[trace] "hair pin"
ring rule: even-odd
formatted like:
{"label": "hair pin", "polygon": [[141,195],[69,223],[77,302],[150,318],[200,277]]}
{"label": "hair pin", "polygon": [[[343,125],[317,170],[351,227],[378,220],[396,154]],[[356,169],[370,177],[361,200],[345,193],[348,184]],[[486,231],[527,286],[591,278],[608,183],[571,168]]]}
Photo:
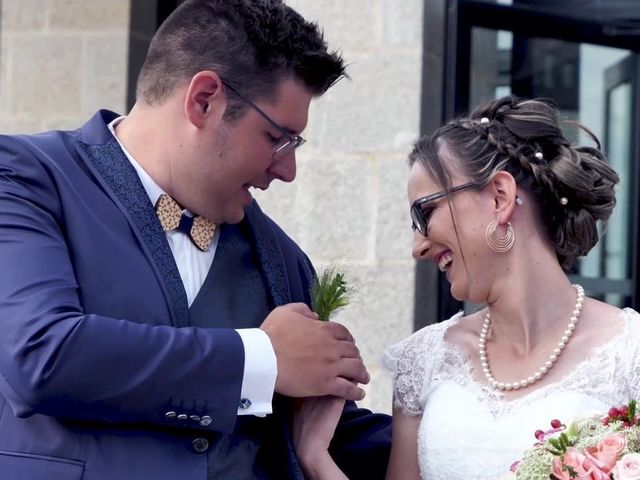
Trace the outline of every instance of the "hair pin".
{"label": "hair pin", "polygon": [[542,160],[544,158],[542,152],[537,152],[533,155],[539,160]]}
{"label": "hair pin", "polygon": [[489,119],[487,117],[483,117],[480,119],[480,123],[483,124],[489,123]]}
{"label": "hair pin", "polygon": [[568,203],[568,199],[565,197],[561,197],[560,199],[560,203],[564,206],[566,206]]}

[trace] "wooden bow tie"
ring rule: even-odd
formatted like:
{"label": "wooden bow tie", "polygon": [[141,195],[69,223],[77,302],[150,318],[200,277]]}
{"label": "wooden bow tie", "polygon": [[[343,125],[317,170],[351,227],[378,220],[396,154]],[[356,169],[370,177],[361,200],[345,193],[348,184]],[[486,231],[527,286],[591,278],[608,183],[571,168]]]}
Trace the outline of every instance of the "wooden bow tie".
{"label": "wooden bow tie", "polygon": [[168,195],[162,193],[156,202],[155,209],[162,227],[165,232],[177,230],[187,234],[196,247],[202,251],[207,251],[212,241],[216,226],[214,223],[201,216],[190,217],[182,213],[182,209],[178,203]]}

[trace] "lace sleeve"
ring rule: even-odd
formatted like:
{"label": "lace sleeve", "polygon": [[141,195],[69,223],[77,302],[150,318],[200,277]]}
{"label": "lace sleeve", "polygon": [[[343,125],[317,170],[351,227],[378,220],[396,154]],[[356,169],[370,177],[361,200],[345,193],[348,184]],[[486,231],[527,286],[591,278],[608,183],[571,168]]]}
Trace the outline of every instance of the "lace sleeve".
{"label": "lace sleeve", "polygon": [[424,409],[423,392],[430,382],[433,366],[438,364],[437,355],[437,346],[442,338],[443,323],[424,327],[402,341],[392,346],[383,354],[382,359],[383,368],[392,375],[393,385],[393,406],[401,409],[404,414],[410,416],[418,416],[422,414]]}

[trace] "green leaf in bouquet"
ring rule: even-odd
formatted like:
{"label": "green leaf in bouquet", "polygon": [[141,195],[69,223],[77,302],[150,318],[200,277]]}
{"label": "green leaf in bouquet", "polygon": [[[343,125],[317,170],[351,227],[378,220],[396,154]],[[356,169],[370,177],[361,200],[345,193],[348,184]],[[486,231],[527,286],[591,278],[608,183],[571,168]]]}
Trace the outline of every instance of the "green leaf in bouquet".
{"label": "green leaf in bouquet", "polygon": [[350,299],[351,289],[347,284],[344,273],[338,271],[336,267],[329,267],[318,277],[316,277],[311,287],[311,296],[312,310],[318,314],[320,320],[327,321],[336,310],[349,304]]}

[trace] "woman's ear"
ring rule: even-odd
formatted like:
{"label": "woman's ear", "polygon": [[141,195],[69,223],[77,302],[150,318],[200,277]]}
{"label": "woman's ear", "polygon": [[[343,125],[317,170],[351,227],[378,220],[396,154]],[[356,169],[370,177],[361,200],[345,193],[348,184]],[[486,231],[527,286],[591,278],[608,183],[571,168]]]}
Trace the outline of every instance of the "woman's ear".
{"label": "woman's ear", "polygon": [[187,117],[196,127],[201,128],[203,127],[207,118],[214,117],[221,119],[226,108],[226,99],[224,94],[222,81],[219,75],[213,71],[201,71],[193,76],[187,88],[184,106],[185,113]]}
{"label": "woman's ear", "polygon": [[518,202],[516,181],[510,173],[505,171],[499,171],[494,176],[489,185],[489,190],[493,198],[494,213],[496,216],[496,220],[499,224],[503,225],[507,223],[511,217],[514,209]]}

